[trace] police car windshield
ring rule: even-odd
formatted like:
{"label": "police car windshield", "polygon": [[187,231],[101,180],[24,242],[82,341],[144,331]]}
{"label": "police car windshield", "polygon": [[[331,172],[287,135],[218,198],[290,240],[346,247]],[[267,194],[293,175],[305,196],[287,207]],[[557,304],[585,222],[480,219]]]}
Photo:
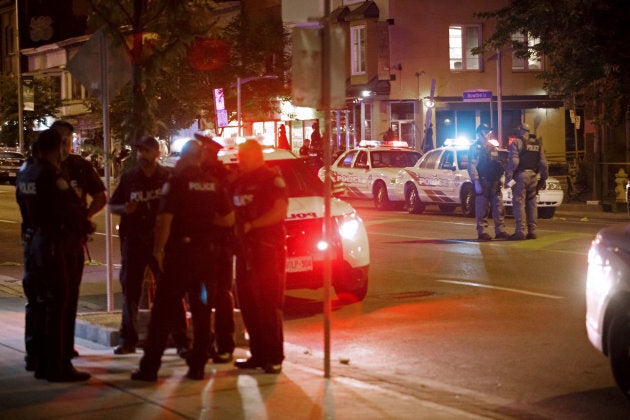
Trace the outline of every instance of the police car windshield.
{"label": "police car windshield", "polygon": [[285,159],[281,160],[267,160],[265,165],[279,172],[285,180],[289,197],[298,197],[323,196],[323,192],[324,186],[322,182],[313,171],[312,168],[305,164],[303,160],[299,159]]}

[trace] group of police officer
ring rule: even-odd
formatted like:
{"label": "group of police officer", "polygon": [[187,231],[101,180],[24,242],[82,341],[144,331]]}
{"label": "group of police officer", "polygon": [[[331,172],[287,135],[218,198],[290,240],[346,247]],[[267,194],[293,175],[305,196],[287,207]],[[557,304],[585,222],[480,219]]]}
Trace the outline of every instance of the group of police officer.
{"label": "group of police officer", "polygon": [[[50,128],[42,132],[32,147],[32,155],[19,171],[16,180],[16,197],[22,217],[21,229],[24,258],[23,288],[27,299],[25,314],[25,327],[26,371],[33,371],[36,378],[56,382],[84,381],[90,378],[90,374],[76,370],[70,360],[79,355],[74,348],[74,330],[80,286],[84,263],[84,252],[89,234],[95,229],[90,219],[106,205],[105,187],[92,165],[80,156],[72,154],[73,126],[66,121],[56,121]],[[88,205],[88,195],[91,199]]]}
{"label": "group of police officer", "polygon": [[[239,173],[228,170],[216,157],[221,145],[206,136],[196,135],[197,139],[188,142],[175,169],[171,173],[158,164],[159,145],[152,136],[143,137],[135,143],[138,166],[124,173],[109,203],[113,212],[121,215],[120,231],[122,262],[120,278],[124,294],[120,344],[114,354],[134,353],[138,340],[137,315],[146,266],[150,268],[158,279],[144,356],[131,379],[155,382],[168,336],[172,334],[189,366],[188,378],[203,379],[205,363],[210,358],[216,363],[231,363],[235,346],[232,285],[232,257],[236,255],[236,279],[243,318],[250,337],[251,358],[234,361],[239,369],[263,369],[268,373],[279,373],[284,358],[282,316],[286,252],[284,224],[288,205],[286,186],[281,175],[265,165],[261,145],[252,139],[239,146]],[[24,250],[24,268],[23,287],[27,298],[25,331],[26,369],[34,372],[35,377],[53,382],[82,381],[89,379],[91,374],[76,370],[70,360],[79,355],[74,348],[74,327],[87,238],[94,228],[91,218],[103,208],[107,201],[105,186],[90,163],[71,153],[73,126],[59,120],[41,134],[33,146],[33,155],[21,169],[16,179],[16,197],[22,216],[22,239]],[[194,336],[192,349],[188,349],[184,296],[192,312]],[[211,327],[211,312],[215,308],[214,332]]]}
{"label": "group of police officer", "polygon": [[[469,175],[475,186],[475,212],[478,241],[488,241],[493,238],[485,231],[488,227],[488,216],[491,211],[494,224],[495,239],[521,240],[528,239],[536,239],[537,212],[536,197],[538,190],[545,189],[548,175],[548,167],[541,140],[531,130],[528,124],[522,123],[517,128],[518,136],[509,144],[507,165],[505,169],[499,155],[498,142],[490,140],[491,128],[483,122],[477,128],[476,140],[469,149]],[[504,187],[512,189],[513,213],[515,220],[515,231],[511,236],[505,231],[504,207],[501,189],[501,178],[505,172]],[[527,233],[523,233],[526,227]]]}
{"label": "group of police officer", "polygon": [[[284,222],[288,205],[286,186],[281,175],[266,166],[260,144],[252,139],[241,144],[238,151],[238,173],[232,173],[216,158],[220,145],[209,138],[198,135],[182,147],[180,159],[161,189],[158,206],[156,210],[154,235],[151,239],[152,261],[158,279],[143,356],[138,369],[131,373],[131,379],[155,382],[169,334],[181,327],[180,319],[182,300],[186,296],[192,316],[194,337],[192,349],[184,356],[189,367],[186,377],[195,380],[204,379],[205,365],[210,357],[214,363],[229,363],[235,346],[232,289],[232,257],[236,255],[236,285],[243,320],[250,338],[251,358],[234,361],[238,369],[263,369],[268,373],[279,373],[284,359],[282,313],[286,256]],[[215,309],[214,332],[211,323],[211,308]],[[149,146],[149,141],[144,139],[135,147]],[[127,342],[118,346],[124,350]]]}

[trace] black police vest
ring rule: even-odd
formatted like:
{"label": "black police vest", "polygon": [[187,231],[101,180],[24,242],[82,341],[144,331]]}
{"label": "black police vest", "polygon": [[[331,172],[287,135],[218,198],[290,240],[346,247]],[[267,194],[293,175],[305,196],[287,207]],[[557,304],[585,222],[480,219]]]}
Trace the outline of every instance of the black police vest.
{"label": "black police vest", "polygon": [[538,169],[540,158],[540,152],[542,146],[537,138],[529,138],[524,144],[523,149],[519,156],[519,162],[518,169],[519,171],[530,170],[537,171]]}

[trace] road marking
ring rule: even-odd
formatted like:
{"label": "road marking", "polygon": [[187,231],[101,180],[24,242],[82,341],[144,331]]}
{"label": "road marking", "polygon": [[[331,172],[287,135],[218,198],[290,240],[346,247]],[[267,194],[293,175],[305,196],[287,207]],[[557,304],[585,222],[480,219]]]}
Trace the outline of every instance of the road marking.
{"label": "road marking", "polygon": [[16,224],[21,222],[9,220],[4,220],[0,219],[0,222],[5,223],[9,223]]}
{"label": "road marking", "polygon": [[477,283],[457,281],[445,280],[436,280],[439,282],[470,286],[491,289],[511,292],[545,298],[552,299],[565,299],[561,296],[547,294],[532,292],[520,289],[507,288],[503,287]]}

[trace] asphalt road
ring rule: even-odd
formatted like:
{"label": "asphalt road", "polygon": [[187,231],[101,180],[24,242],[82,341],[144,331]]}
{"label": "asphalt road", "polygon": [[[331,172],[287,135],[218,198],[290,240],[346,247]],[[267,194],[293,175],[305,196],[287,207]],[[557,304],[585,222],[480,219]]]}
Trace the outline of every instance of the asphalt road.
{"label": "asphalt road", "polygon": [[[377,212],[366,202],[353,202],[367,225],[371,250],[370,286],[367,298],[362,303],[342,304],[334,302],[331,323],[331,345],[332,375],[342,364],[347,374],[348,366],[357,378],[375,379],[393,391],[421,397],[486,417],[545,418],[628,418],[630,405],[615,387],[606,359],[590,346],[584,330],[584,289],[587,248],[598,229],[614,221],[565,217],[539,221],[538,240],[518,242],[497,241],[477,243],[473,220],[457,215],[446,216],[435,213],[411,215],[401,211]],[[313,366],[322,366],[323,348],[322,290],[287,292],[285,338],[288,345],[301,350]],[[0,186],[0,282],[17,282],[20,275],[19,218],[11,186]],[[105,262],[102,215],[98,233],[90,244],[92,259]],[[96,301],[90,295],[90,308],[103,303],[103,296]],[[119,262],[117,242],[114,238],[114,263]],[[88,289],[92,277],[88,274],[84,290]],[[513,218],[506,220],[511,231]]]}

